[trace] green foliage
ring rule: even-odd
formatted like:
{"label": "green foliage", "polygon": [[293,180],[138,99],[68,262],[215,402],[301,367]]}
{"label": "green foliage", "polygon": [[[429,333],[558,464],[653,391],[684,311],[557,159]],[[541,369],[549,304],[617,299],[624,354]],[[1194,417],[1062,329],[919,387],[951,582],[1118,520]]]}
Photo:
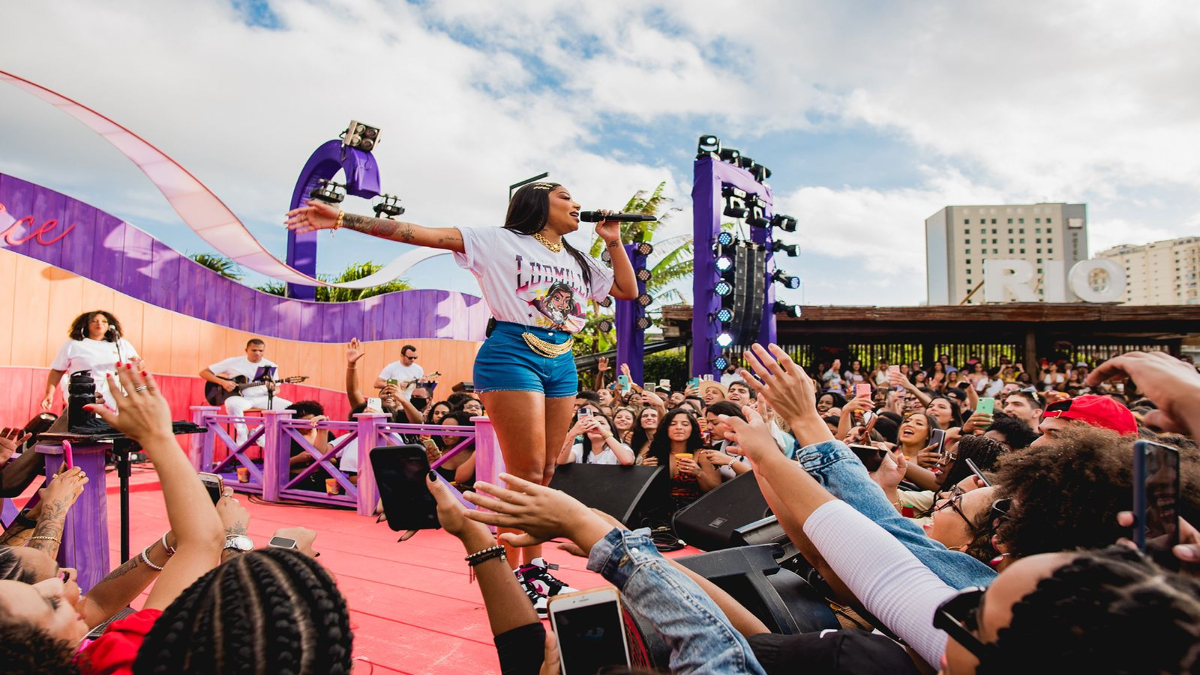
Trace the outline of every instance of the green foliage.
{"label": "green foliage", "polygon": [[[413,287],[402,279],[396,279],[385,284],[361,290],[340,288],[316,287],[316,302],[351,302],[383,294],[404,290],[409,290]],[[337,276],[317,275],[320,279],[329,283],[343,283],[364,278],[382,269],[383,265],[369,262],[351,264]],[[286,286],[283,282],[271,281],[257,287],[257,290],[273,295],[286,296]]]}
{"label": "green foliage", "polygon": [[686,359],[686,350],[682,348],[647,355],[644,360],[644,381],[657,383],[660,379],[670,379],[673,389],[682,389],[689,377],[689,365]]}
{"label": "green foliage", "polygon": [[244,277],[241,267],[231,259],[220,254],[200,253],[189,255],[191,260],[225,277],[235,281],[241,281]]}

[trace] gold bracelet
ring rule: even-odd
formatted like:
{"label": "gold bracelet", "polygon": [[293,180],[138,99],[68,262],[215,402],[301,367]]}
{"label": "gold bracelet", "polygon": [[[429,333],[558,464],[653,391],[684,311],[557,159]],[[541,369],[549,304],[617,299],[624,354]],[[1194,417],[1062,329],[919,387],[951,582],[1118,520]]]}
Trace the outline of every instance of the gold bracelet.
{"label": "gold bracelet", "polygon": [[44,536],[40,535],[38,536],[34,536],[30,537],[30,540],[44,540],[53,541],[56,543],[61,544],[60,539],[50,536]]}

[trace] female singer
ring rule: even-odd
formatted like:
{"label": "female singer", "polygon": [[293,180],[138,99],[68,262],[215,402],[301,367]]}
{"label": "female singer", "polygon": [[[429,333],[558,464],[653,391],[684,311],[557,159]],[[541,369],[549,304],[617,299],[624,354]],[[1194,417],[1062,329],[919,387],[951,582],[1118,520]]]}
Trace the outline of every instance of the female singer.
{"label": "female singer", "polygon": [[[474,273],[497,324],[475,358],[473,383],[491,417],[508,472],[532,482],[547,486],[553,474],[558,450],[571,422],[578,382],[572,351],[573,335],[585,326],[587,300],[602,300],[608,295],[625,300],[636,299],[637,289],[633,268],[621,244],[619,222],[600,221],[594,232],[603,239],[612,262],[612,271],[570,245],[563,236],[578,229],[580,208],[566,188],[556,183],[538,182],[522,186],[511,198],[503,228],[428,228],[409,223],[343,213],[336,205],[314,200],[288,213],[287,227],[300,233],[343,227],[380,238],[453,251],[456,263]],[[514,549],[505,542],[511,567],[521,565],[518,577],[531,582],[541,595],[554,595],[565,587],[546,573],[540,545]],[[544,606],[546,600],[530,595],[536,606]]]}
{"label": "female singer", "polygon": [[[106,403],[115,409],[119,404],[114,396],[109,395],[106,374],[112,374],[116,379],[116,366],[123,362],[137,362],[141,360],[136,350],[122,335],[121,325],[114,315],[101,309],[80,314],[72,323],[68,334],[70,339],[64,343],[51,365],[41,406],[45,410],[50,410],[53,402],[55,388],[61,383],[63,375],[89,369],[96,385],[96,393],[102,395]],[[67,399],[66,386],[62,398]]]}

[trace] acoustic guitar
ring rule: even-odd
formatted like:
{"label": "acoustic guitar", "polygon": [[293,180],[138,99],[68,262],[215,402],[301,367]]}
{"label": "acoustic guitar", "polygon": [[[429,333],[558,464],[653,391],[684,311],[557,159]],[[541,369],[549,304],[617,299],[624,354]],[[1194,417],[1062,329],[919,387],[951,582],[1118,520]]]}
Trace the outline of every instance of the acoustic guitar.
{"label": "acoustic guitar", "polygon": [[[208,382],[205,387],[205,397],[210,405],[219,406],[224,405],[225,400],[233,396],[240,396],[243,390],[266,385],[264,381],[251,381],[245,376],[241,375],[231,378],[219,375],[219,379],[235,382],[235,388],[231,391],[227,391],[219,384]],[[308,379],[308,376],[294,376],[280,379],[276,384],[287,383],[300,383]]]}

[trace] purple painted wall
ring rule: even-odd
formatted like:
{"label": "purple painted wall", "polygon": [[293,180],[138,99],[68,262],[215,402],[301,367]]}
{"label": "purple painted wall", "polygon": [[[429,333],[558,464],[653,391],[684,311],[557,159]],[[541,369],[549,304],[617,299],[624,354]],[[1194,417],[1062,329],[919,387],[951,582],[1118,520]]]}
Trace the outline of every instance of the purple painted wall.
{"label": "purple painted wall", "polygon": [[317,303],[268,295],[221,276],[197,264],[137,228],[95,208],[55,191],[0,173],[0,246],[97,282],[138,300],[229,328],[282,339],[330,343],[345,342],[355,336],[365,340],[426,339],[482,340],[490,313],[481,298],[450,291],[432,290],[403,291],[351,303]]}

